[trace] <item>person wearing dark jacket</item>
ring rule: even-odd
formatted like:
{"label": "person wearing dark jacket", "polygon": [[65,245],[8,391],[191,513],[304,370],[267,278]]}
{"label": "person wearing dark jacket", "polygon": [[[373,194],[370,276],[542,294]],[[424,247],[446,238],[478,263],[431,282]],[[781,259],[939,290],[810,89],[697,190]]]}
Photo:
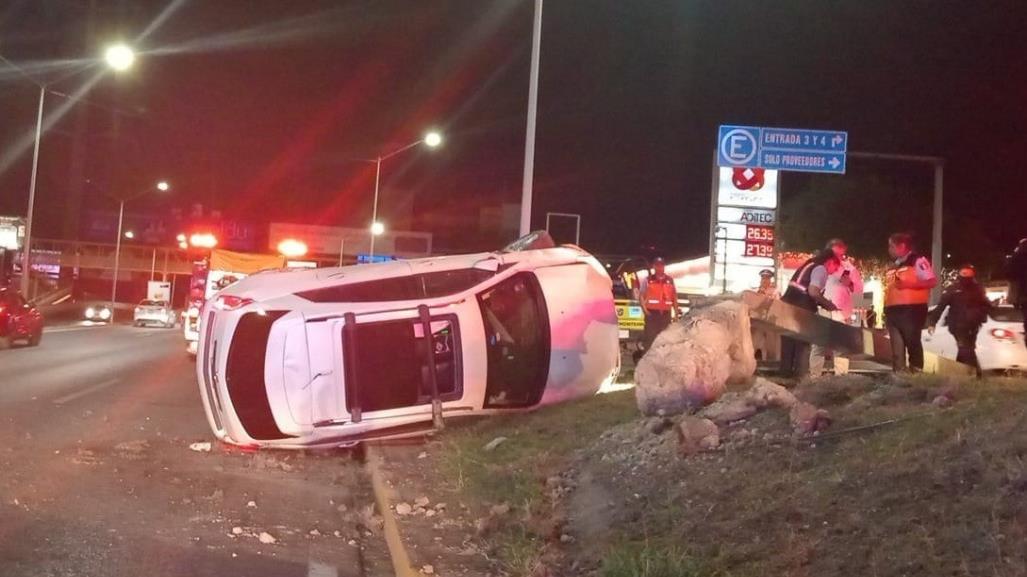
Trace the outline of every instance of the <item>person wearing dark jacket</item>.
{"label": "person wearing dark jacket", "polygon": [[946,321],[949,330],[955,339],[958,346],[957,361],[974,367],[979,378],[981,371],[976,354],[976,343],[980,328],[986,322],[991,305],[982,286],[977,282],[974,267],[970,265],[965,265],[959,269],[958,280],[945,289],[939,303],[928,315],[928,332],[933,334],[940,318],[947,307],[949,311]]}
{"label": "person wearing dark jacket", "polygon": [[1007,277],[1010,283],[1008,298],[1009,302],[1018,308],[1024,315],[1024,328],[1027,333],[1027,237],[1020,240],[1017,247],[1009,259],[1007,266]]}

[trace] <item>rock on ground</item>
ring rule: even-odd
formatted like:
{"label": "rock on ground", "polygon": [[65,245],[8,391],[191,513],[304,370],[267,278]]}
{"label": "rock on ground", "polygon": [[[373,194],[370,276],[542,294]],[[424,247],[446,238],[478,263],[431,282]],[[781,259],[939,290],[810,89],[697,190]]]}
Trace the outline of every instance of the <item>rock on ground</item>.
{"label": "rock on ground", "polygon": [[707,406],[700,412],[700,416],[707,418],[717,424],[721,425],[746,419],[754,415],[759,409],[750,403],[748,397],[737,393],[728,393],[713,403]]}
{"label": "rock on ground", "polygon": [[746,382],[751,379],[756,366],[747,307],[741,302],[727,301],[696,311],[681,321],[673,324],[658,336],[635,370],[636,384],[636,401],[641,413],[648,415],[673,415],[708,404],[722,395],[728,383]]}
{"label": "rock on ground", "polygon": [[796,434],[809,435],[826,429],[832,422],[828,412],[813,405],[805,402],[799,402],[792,407],[789,415],[793,430]]}
{"label": "rock on ground", "polygon": [[794,394],[784,387],[759,376],[746,394],[746,399],[749,404],[757,408],[776,408],[789,409],[798,402]]}
{"label": "rock on ground", "polygon": [[677,428],[679,443],[679,453],[684,456],[693,455],[701,451],[714,449],[719,446],[719,430],[716,424],[709,419],[690,416],[685,416],[679,421]]}

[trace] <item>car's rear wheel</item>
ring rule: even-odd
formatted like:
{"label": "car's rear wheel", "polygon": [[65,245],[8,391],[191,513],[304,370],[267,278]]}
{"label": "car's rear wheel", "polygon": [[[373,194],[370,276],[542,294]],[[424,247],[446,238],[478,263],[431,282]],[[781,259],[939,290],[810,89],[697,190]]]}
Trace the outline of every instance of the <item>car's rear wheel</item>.
{"label": "car's rear wheel", "polygon": [[5,335],[0,335],[0,350],[5,350],[11,347],[11,338]]}
{"label": "car's rear wheel", "polygon": [[28,345],[32,347],[38,346],[41,342],[42,336],[42,331],[41,329],[36,332],[32,334],[28,340]]}

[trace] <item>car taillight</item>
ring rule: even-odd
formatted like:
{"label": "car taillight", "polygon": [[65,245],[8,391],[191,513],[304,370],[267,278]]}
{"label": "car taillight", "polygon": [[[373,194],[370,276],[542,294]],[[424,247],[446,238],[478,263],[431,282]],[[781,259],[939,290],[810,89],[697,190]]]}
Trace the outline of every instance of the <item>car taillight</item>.
{"label": "car taillight", "polygon": [[995,328],[990,331],[992,336],[997,339],[1002,340],[1011,340],[1015,339],[1015,333],[1006,329],[999,328]]}
{"label": "car taillight", "polygon": [[220,310],[228,311],[232,311],[253,303],[253,299],[229,295],[219,296],[215,299],[214,306]]}

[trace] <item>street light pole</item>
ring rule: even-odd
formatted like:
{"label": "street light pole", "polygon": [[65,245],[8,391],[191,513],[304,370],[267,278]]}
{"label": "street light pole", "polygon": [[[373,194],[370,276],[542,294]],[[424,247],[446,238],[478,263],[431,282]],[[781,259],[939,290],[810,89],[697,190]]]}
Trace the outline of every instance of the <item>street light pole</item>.
{"label": "street light pole", "polygon": [[374,257],[375,241],[375,236],[382,234],[384,227],[378,223],[377,219],[381,172],[381,166],[383,161],[415,147],[423,143],[430,148],[434,148],[438,146],[442,143],[442,137],[437,131],[430,131],[424,135],[424,137],[384,155],[380,154],[377,158],[363,161],[375,163],[376,167],[375,184],[372,212],[372,219],[370,231],[370,241],[369,256]]}
{"label": "street light pole", "polygon": [[381,170],[382,156],[378,156],[375,162],[376,164],[376,169],[375,184],[372,215],[372,222],[370,234],[370,239],[369,256],[373,261],[375,246],[376,228],[378,220],[377,217]]}
{"label": "street light pole", "polygon": [[26,226],[24,242],[22,249],[22,262],[21,291],[25,298],[31,298],[29,294],[30,284],[31,249],[34,203],[38,171],[38,165],[46,87],[45,85],[40,85],[39,101],[36,128],[28,205],[26,216]]}
{"label": "street light pole", "polygon": [[122,229],[123,225],[123,217],[125,200],[121,200],[119,210],[118,227],[114,267],[113,274],[111,304],[111,313],[110,324],[113,325],[115,317],[117,289],[119,272],[121,241],[123,233]]}
{"label": "street light pole", "polygon": [[538,92],[543,0],[535,0],[532,48],[530,72],[525,151],[525,158],[523,175],[521,213],[519,231],[520,237],[530,233],[532,203],[535,142]]}
{"label": "street light pole", "polygon": [[[22,257],[22,274],[20,284],[22,294],[28,297],[30,284],[32,230],[35,194],[38,171],[38,164],[46,90],[48,84],[37,82],[22,70],[21,74],[39,86],[40,91],[30,184],[28,204],[26,215],[26,227]],[[135,52],[128,46],[120,43],[108,47],[105,52],[104,57],[107,66],[117,72],[122,72],[131,67],[135,59]],[[0,55],[0,60],[20,71],[18,67]],[[53,82],[60,82],[59,78]]]}

